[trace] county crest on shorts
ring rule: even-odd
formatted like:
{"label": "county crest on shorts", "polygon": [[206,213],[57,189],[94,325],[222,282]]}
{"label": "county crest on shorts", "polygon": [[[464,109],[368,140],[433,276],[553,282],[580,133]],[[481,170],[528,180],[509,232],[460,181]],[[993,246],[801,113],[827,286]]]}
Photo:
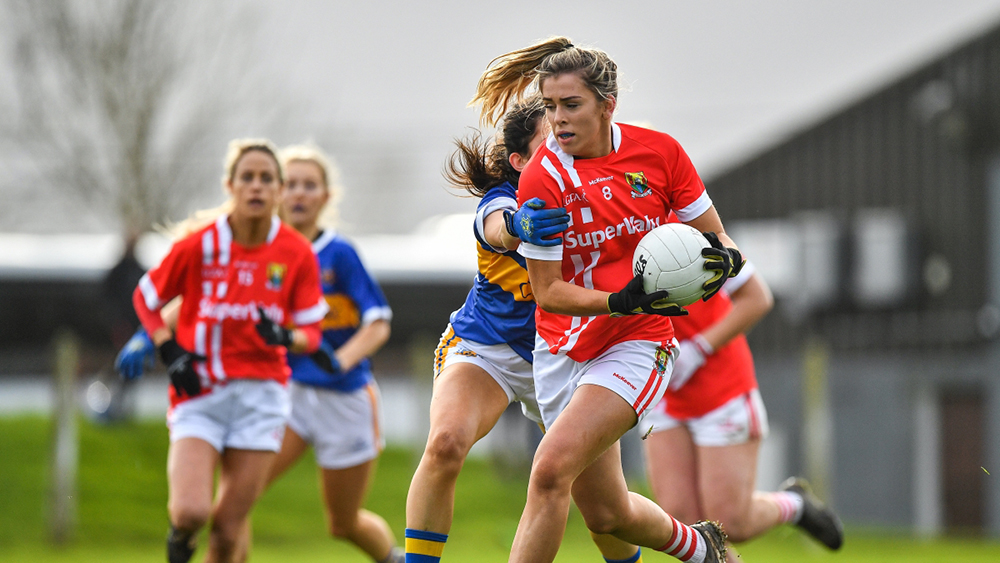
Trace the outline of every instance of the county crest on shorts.
{"label": "county crest on shorts", "polygon": [[640,171],[638,172],[628,172],[624,173],[625,179],[632,189],[631,196],[634,198],[646,197],[652,193],[648,185],[644,172]]}
{"label": "county crest on shorts", "polygon": [[655,368],[657,372],[661,377],[665,374],[670,353],[666,347],[661,346],[656,349],[655,356]]}

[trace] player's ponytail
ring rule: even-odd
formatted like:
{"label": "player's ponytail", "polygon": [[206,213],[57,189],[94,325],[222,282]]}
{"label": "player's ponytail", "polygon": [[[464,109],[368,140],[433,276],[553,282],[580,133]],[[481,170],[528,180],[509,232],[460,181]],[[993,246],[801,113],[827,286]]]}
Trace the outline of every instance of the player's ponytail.
{"label": "player's ponytail", "polygon": [[536,69],[547,57],[573,47],[571,40],[565,37],[553,37],[534,45],[504,54],[492,60],[478,82],[475,95],[468,105],[482,104],[480,119],[484,123],[493,127],[507,110],[512,101],[520,99],[535,79]]}
{"label": "player's ponytail", "polygon": [[603,51],[598,48],[575,46],[569,38],[556,36],[528,47],[505,54],[493,59],[479,80],[476,93],[469,105],[482,104],[480,118],[483,123],[493,126],[506,111],[511,102],[522,98],[532,85],[540,91],[541,83],[548,78],[568,73],[576,73],[601,101],[618,97],[617,64]]}
{"label": "player's ponytail", "polygon": [[514,153],[520,154],[526,159],[531,156],[528,152],[530,142],[541,125],[544,111],[537,96],[515,104],[504,116],[502,129],[494,143],[483,140],[481,132],[475,131],[465,138],[455,141],[457,149],[446,164],[444,174],[447,181],[454,187],[465,190],[476,197],[482,197],[492,188],[505,182],[517,185],[520,174],[510,163],[508,156]]}

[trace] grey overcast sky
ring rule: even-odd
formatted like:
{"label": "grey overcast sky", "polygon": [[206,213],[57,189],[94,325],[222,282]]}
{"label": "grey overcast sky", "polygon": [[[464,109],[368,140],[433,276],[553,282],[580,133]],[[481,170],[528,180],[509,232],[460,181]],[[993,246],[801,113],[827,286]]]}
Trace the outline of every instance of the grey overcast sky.
{"label": "grey overcast sky", "polygon": [[[554,34],[606,50],[618,64],[623,85],[617,118],[623,121],[643,121],[678,138],[706,179],[891,81],[974,36],[1000,24],[1000,0],[579,0],[572,2],[429,0],[418,2],[364,0],[235,0],[228,5],[254,12],[256,24],[242,27],[257,43],[247,81],[274,80],[261,86],[271,104],[263,110],[277,116],[283,127],[263,131],[250,114],[224,135],[265,135],[282,144],[312,139],[331,152],[341,165],[344,184],[341,230],[350,235],[409,232],[428,216],[474,211],[476,202],[447,190],[440,171],[453,148],[452,140],[477,125],[477,113],[466,106],[478,78],[492,58]],[[16,211],[0,212],[0,228],[7,230],[114,231],[110,213],[80,213],[79,199],[55,196],[0,171],[0,184],[50,221],[44,224]],[[224,151],[223,146],[197,164],[207,170],[205,196],[191,207],[215,206],[221,196],[216,169]]]}
{"label": "grey overcast sky", "polygon": [[288,62],[289,84],[317,102],[317,123],[359,124],[385,135],[405,135],[416,146],[439,145],[442,159],[448,151],[447,139],[476,124],[476,114],[465,106],[482,71],[492,57],[555,34],[604,49],[618,63],[625,87],[620,96],[619,120],[644,120],[680,139],[698,166],[707,172],[789,130],[818,118],[968,37],[1000,23],[1000,0],[702,0],[534,2],[515,0],[494,3],[447,0],[416,2],[294,0],[265,4],[265,29],[278,35],[274,52]]}
{"label": "grey overcast sky", "polygon": [[[410,2],[294,0],[261,4],[264,38],[284,69],[282,80],[312,107],[312,118],[294,128],[307,137],[328,141],[330,126],[345,135],[331,148],[344,163],[347,188],[371,188],[362,178],[393,162],[404,168],[411,200],[400,202],[418,215],[474,209],[473,203],[448,196],[442,189],[441,166],[451,149],[451,139],[477,124],[477,114],[466,106],[479,75],[493,57],[552,35],[567,35],[577,43],[601,47],[618,63],[625,90],[620,94],[618,120],[643,120],[679,139],[706,178],[782,137],[834,111],[940,53],[1000,23],[1000,0],[703,0],[532,2],[513,0],[492,3],[449,0]],[[384,160],[356,157],[353,147],[369,142],[384,147]],[[361,201],[349,191],[345,211],[357,211]],[[415,221],[405,220],[394,224],[412,226]]]}

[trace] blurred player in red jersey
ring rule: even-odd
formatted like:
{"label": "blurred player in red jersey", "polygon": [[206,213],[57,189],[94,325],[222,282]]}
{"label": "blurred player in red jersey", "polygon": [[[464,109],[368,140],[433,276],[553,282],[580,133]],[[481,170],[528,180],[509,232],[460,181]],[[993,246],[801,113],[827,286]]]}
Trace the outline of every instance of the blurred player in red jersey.
{"label": "blurred player in red jersey", "polygon": [[[320,323],[328,309],[321,292],[317,262],[307,240],[277,219],[274,212],[284,187],[284,174],[275,149],[268,140],[233,140],[227,153],[224,187],[231,196],[224,213],[214,221],[175,242],[165,259],[142,278],[132,298],[138,315],[166,367],[171,382],[168,421],[170,432],[168,468],[170,534],[167,542],[168,562],[183,563],[193,556],[196,533],[211,519],[207,560],[217,562],[243,561],[247,555],[239,549],[239,538],[251,508],[262,491],[281,441],[289,410],[287,351],[311,353],[320,347]],[[175,332],[165,324],[158,311],[174,297],[182,298]],[[218,469],[218,487],[212,487]]]}
{"label": "blurred player in red jersey", "polygon": [[[811,495],[802,481],[789,480],[780,492],[754,492],[758,452],[768,429],[767,416],[756,382],[752,357],[744,334],[772,308],[773,300],[767,284],[748,262],[737,277],[729,281],[714,299],[688,305],[689,315],[672,320],[680,351],[663,398],[642,422],[649,481],[658,504],[685,523],[709,518],[723,523],[731,542],[747,541],[782,523],[794,522],[832,549],[839,549],[843,539],[842,527],[837,516]],[[737,561],[734,552],[729,553],[730,561]]]}
{"label": "blurred player in red jersey", "polygon": [[561,245],[544,247],[525,242],[520,245],[537,305],[534,374],[536,394],[546,432],[535,455],[526,504],[513,544],[510,562],[553,561],[559,548],[572,495],[590,531],[660,550],[683,561],[716,563],[725,560],[724,534],[716,523],[682,524],[645,497],[628,491],[621,468],[619,438],[638,422],[663,395],[677,349],[669,317],[686,313],[666,300],[666,291],[646,295],[632,265],[632,252],[643,234],[665,222],[673,209],[682,221],[708,234],[707,267],[718,274],[705,284],[707,300],[742,267],[742,257],[728,236],[695,169],[679,144],[666,134],[612,122],[618,92],[616,65],[602,50],[574,47],[568,38],[557,37],[496,58],[481,78],[474,101],[483,103],[482,115],[489,124],[533,83],[541,94],[552,131],[521,173],[518,202],[540,197],[551,207],[565,207],[572,218]]}

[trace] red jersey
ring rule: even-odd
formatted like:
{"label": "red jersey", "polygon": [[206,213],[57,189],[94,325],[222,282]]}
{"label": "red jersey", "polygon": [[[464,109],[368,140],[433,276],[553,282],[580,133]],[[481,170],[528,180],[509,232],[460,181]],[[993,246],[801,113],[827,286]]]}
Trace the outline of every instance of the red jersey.
{"label": "red jersey", "polygon": [[[745,336],[741,333],[706,358],[705,362],[678,391],[673,391],[668,388],[663,399],[656,408],[663,408],[672,418],[683,420],[700,417],[723,405],[732,399],[745,394],[757,387],[753,359]],[[739,284],[753,274],[753,267],[748,262],[738,277],[727,281],[722,290],[706,302],[698,301],[688,306],[689,316],[673,317],[675,335],[680,340],[689,339],[703,331],[728,314],[732,307],[732,301],[726,290],[734,291]]]}
{"label": "red jersey", "polygon": [[[155,312],[176,296],[183,296],[176,332],[176,340],[185,349],[206,357],[206,362],[195,362],[195,368],[201,376],[203,388],[208,389],[213,383],[229,379],[269,379],[284,383],[290,375],[284,346],[267,346],[254,328],[260,317],[257,308],[262,308],[270,319],[279,324],[318,328],[328,309],[322,294],[317,260],[308,241],[298,233],[274,218],[265,243],[251,248],[234,243],[228,217],[224,215],[214,223],[176,242],[161,263],[142,278],[137,289],[145,306]],[[172,406],[180,402],[171,386],[170,393]]]}
{"label": "red jersey", "polygon": [[[562,234],[564,244],[552,247],[541,247],[522,242],[519,253],[530,259],[555,261],[561,259],[563,280],[582,287],[612,292],[620,291],[633,277],[632,257],[635,247],[646,232],[666,222],[668,213],[673,209],[683,221],[695,219],[709,209],[712,203],[689,158],[675,139],[663,133],[628,125],[612,123],[613,152],[600,158],[576,159],[562,151],[552,133],[536,152],[520,176],[518,191],[519,205],[536,196],[546,201],[547,207],[565,207],[570,216],[569,229]],[[593,359],[616,343],[632,340],[669,341],[673,335],[670,318],[653,315],[574,317],[546,312],[539,307],[536,311],[536,328],[553,353],[564,353],[577,362]]]}

